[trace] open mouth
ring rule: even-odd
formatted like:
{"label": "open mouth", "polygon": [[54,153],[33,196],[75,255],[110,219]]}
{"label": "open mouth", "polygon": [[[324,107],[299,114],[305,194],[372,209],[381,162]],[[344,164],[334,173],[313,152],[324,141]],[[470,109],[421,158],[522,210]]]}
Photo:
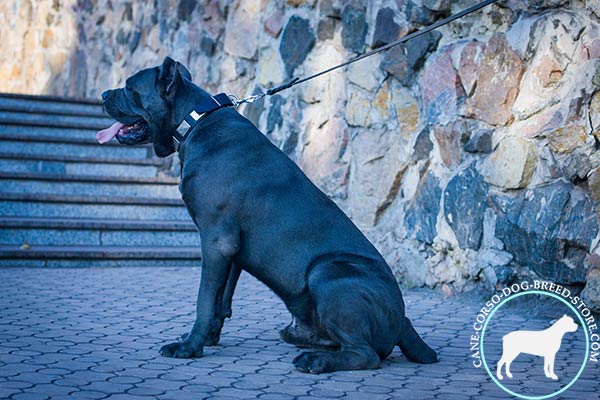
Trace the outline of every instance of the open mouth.
{"label": "open mouth", "polygon": [[129,125],[127,125],[120,122],[116,122],[108,128],[97,132],[96,138],[99,143],[103,144],[109,141],[113,138],[116,137],[119,142],[123,144],[139,144],[146,143],[149,139],[149,131],[147,123],[141,120]]}

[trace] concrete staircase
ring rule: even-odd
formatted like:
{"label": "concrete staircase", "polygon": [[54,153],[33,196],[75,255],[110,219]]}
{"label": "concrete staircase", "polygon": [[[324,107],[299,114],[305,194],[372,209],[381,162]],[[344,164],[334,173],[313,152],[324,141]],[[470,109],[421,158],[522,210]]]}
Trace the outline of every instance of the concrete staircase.
{"label": "concrete staircase", "polygon": [[101,103],[95,101],[35,96],[0,94],[0,266],[78,267],[83,266],[198,266],[200,258],[199,236],[180,198],[177,179],[163,174],[167,167],[164,160],[153,157],[152,146],[123,146],[114,141],[100,146],[95,139],[95,132],[110,125],[113,121],[104,113]]}

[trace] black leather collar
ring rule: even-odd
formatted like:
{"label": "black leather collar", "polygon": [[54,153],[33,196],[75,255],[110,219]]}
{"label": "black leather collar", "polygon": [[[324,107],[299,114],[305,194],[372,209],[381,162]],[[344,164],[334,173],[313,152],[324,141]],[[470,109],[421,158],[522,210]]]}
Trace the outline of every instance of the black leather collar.
{"label": "black leather collar", "polygon": [[221,108],[235,106],[235,104],[229,96],[225,93],[221,93],[204,100],[199,104],[187,115],[172,135],[175,148],[178,152],[180,146],[186,139],[193,128],[197,125],[199,121],[209,113]]}

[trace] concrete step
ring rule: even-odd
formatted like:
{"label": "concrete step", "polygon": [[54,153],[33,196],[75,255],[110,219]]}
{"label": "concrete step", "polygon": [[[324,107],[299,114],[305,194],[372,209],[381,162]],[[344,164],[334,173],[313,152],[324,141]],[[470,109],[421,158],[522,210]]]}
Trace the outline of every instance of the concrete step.
{"label": "concrete step", "polygon": [[0,193],[0,215],[13,217],[75,218],[147,220],[165,220],[190,221],[189,215],[182,201],[178,199],[146,197],[94,196],[75,196],[28,193],[21,194],[5,193]]}
{"label": "concrete step", "polygon": [[49,136],[31,136],[24,134],[19,135],[7,134],[0,131],[0,152],[7,153],[25,155],[35,155],[44,156],[50,154],[57,156],[67,156],[109,158],[146,159],[152,156],[153,152],[151,145],[133,146],[122,145],[115,141],[112,141],[103,145],[98,144],[94,138],[86,139],[57,137]]}
{"label": "concrete step", "polygon": [[22,99],[26,101],[35,101],[56,102],[64,104],[76,104],[91,105],[102,106],[102,102],[100,98],[96,99],[96,98],[68,97],[64,96],[50,95],[38,95],[15,93],[0,93],[0,98],[18,99]]}
{"label": "concrete step", "polygon": [[104,219],[82,218],[74,219],[52,218],[7,217],[0,217],[0,225],[9,228],[21,227],[24,228],[42,228],[65,229],[97,229],[101,230],[162,231],[197,232],[197,228],[191,220],[154,220]]}
{"label": "concrete step", "polygon": [[65,128],[38,126],[29,126],[9,125],[0,123],[0,134],[11,137],[18,136],[50,138],[63,138],[63,141],[67,141],[67,139],[86,139],[87,142],[95,140],[97,130],[93,129]]}
{"label": "concrete step", "polygon": [[83,219],[39,218],[0,217],[0,245],[20,246],[24,244],[36,246],[59,246],[67,244],[81,246],[110,246],[133,247],[187,247],[200,246],[200,239],[195,225],[190,221],[142,221],[120,220]]}
{"label": "concrete step", "polygon": [[33,173],[62,175],[109,176],[136,177],[155,177],[159,175],[161,168],[167,168],[164,159],[153,158],[149,159],[104,158],[94,157],[82,157],[50,154],[32,155],[0,152],[0,172]]}
{"label": "concrete step", "polygon": [[29,126],[35,126],[52,127],[72,129],[74,128],[81,129],[89,129],[96,130],[103,129],[111,125],[116,121],[109,117],[67,115],[55,114],[29,113],[6,111],[0,111],[0,123],[6,125]]}
{"label": "concrete step", "polygon": [[17,95],[11,94],[0,94],[0,110],[7,111],[30,113],[49,113],[67,115],[92,116],[105,116],[104,108],[101,102],[87,99],[75,99],[46,96]]}
{"label": "concrete step", "polygon": [[200,247],[134,247],[112,246],[29,246],[25,247],[17,246],[0,246],[0,266],[27,266],[50,267],[76,267],[99,266],[163,266],[167,265],[184,266],[199,266],[201,257]]}
{"label": "concrete step", "polygon": [[153,196],[161,198],[179,199],[178,180],[174,178],[140,177],[120,177],[40,174],[36,173],[14,173],[0,172],[0,193],[11,193],[18,194],[35,193],[40,194],[100,196],[145,197]]}
{"label": "concrete step", "polygon": [[47,96],[0,95],[0,266],[53,267],[166,266],[200,266],[200,237],[180,197],[177,179],[166,177],[160,172],[169,166],[166,161],[154,157],[152,145],[124,146],[114,140],[104,145],[98,144],[95,139],[96,131],[107,127],[114,122],[104,111],[102,104],[98,100],[64,98]]}

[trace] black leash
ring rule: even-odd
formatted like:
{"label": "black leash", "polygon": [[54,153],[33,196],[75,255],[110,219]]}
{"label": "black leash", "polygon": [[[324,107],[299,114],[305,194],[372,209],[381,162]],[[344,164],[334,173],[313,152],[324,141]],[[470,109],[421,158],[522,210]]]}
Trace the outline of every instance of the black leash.
{"label": "black leash", "polygon": [[486,0],[448,17],[438,21],[433,24],[407,35],[396,41],[363,54],[343,63],[301,79],[296,77],[285,83],[279,86],[269,89],[264,93],[254,95],[241,99],[237,98],[237,96],[231,95],[230,96],[236,107],[241,104],[246,103],[252,103],[266,96],[270,96],[299,84],[315,78],[363,59],[373,55],[390,49],[456,20],[498,1],[499,0]]}

